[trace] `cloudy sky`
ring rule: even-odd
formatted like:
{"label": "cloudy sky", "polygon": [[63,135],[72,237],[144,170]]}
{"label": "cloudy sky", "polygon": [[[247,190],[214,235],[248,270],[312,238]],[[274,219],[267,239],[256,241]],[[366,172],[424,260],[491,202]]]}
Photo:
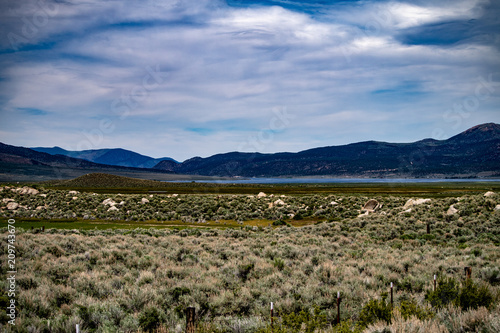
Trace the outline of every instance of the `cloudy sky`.
{"label": "cloudy sky", "polygon": [[500,3],[494,0],[330,1],[152,0],[41,0],[1,0],[0,9],[0,141],[9,144],[27,146],[60,146],[69,150],[121,147],[155,157],[169,156],[181,161],[194,156],[205,156],[228,151],[292,152],[314,147],[336,145],[368,140],[407,142],[428,138],[445,139],[475,125],[488,122],[500,123]]}

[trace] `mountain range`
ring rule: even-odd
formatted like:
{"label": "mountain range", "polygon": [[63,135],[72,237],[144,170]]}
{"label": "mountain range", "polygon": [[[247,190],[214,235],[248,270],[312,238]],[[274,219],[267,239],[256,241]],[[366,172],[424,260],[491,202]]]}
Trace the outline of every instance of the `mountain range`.
{"label": "mountain range", "polygon": [[426,139],[411,143],[392,143],[372,141],[355,143],[347,145],[316,148],[294,153],[278,153],[270,154],[233,152],[215,155],[205,158],[195,157],[180,163],[168,157],[157,159],[123,149],[104,149],[81,151],[68,151],[58,147],[48,148],[38,147],[32,149],[12,146],[0,143],[0,176],[10,174],[10,179],[15,179],[16,171],[35,179],[42,174],[46,179],[52,177],[54,168],[58,170],[70,170],[61,177],[66,178],[89,171],[120,174],[130,176],[141,174],[141,178],[151,178],[153,174],[183,174],[187,175],[259,177],[307,176],[394,178],[500,177],[500,124],[489,123],[476,126],[446,140]]}
{"label": "mountain range", "polygon": [[56,146],[51,148],[41,147],[30,148],[33,150],[46,153],[53,155],[62,155],[74,158],[82,159],[96,163],[109,165],[142,168],[152,168],[160,162],[165,160],[177,163],[176,161],[168,157],[158,158],[154,158],[136,153],[132,151],[119,148],[113,149],[101,149],[77,151],[69,151]]}

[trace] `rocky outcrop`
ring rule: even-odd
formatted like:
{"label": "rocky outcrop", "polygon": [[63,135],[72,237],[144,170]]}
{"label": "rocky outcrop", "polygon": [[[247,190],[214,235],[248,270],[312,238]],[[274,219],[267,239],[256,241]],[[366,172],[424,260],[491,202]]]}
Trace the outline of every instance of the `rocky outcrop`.
{"label": "rocky outcrop", "polygon": [[431,199],[419,199],[413,200],[415,199],[409,199],[404,206],[403,209],[407,209],[417,205],[421,205],[422,204],[431,202]]}

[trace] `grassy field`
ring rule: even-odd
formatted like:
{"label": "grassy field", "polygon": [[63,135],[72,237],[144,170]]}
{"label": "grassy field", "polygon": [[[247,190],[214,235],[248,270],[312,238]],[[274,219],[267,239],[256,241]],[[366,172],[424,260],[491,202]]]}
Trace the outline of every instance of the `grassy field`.
{"label": "grassy field", "polygon": [[[231,185],[168,184],[169,188],[163,188],[113,184],[78,186],[43,183],[33,187],[1,186],[0,196],[2,235],[7,239],[6,219],[14,219],[16,228],[17,302],[19,312],[15,326],[8,325],[4,316],[0,329],[7,332],[72,332],[78,323],[84,332],[183,332],[185,323],[184,311],[189,305],[197,308],[198,332],[500,332],[500,195],[486,192],[499,189],[496,183],[383,185],[361,184],[299,186],[293,185],[236,187],[243,193],[233,193]],[[369,200],[377,200],[379,208],[367,214],[363,208]],[[337,325],[337,292],[341,293],[341,325]],[[269,303],[275,304],[275,326],[270,328]],[[1,256],[3,277],[7,274],[7,250]],[[390,305],[388,294],[391,281],[394,286],[394,306]],[[464,279],[464,267],[472,267],[472,280]],[[438,290],[433,292],[433,275],[438,277]],[[5,293],[0,299],[3,307],[9,299]],[[8,290],[6,279],[1,279],[2,290]]]}

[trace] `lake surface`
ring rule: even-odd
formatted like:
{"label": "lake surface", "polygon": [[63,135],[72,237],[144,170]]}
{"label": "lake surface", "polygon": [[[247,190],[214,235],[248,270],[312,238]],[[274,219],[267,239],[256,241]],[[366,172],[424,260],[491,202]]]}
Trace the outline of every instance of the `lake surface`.
{"label": "lake surface", "polygon": [[337,183],[341,184],[350,183],[429,183],[452,182],[500,182],[500,179],[431,179],[422,178],[414,179],[405,179],[365,178],[241,178],[243,179],[221,180],[208,180],[186,181],[171,181],[174,182],[189,182],[206,183],[229,184],[314,184]]}

